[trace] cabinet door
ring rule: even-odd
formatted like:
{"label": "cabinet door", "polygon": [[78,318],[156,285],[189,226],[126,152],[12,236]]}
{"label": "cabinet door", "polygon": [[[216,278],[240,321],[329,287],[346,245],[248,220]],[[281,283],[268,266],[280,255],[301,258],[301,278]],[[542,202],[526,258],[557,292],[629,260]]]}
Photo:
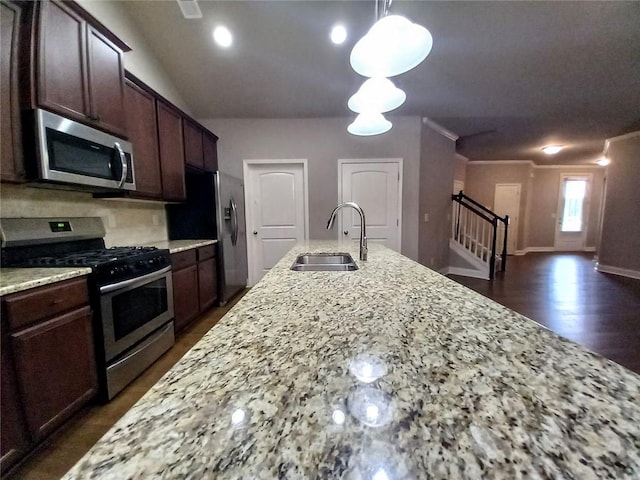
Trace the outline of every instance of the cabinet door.
{"label": "cabinet door", "polygon": [[198,265],[199,293],[199,297],[200,311],[203,311],[213,305],[217,298],[217,276],[216,259],[214,257],[207,260],[201,261]]}
{"label": "cabinet door", "polygon": [[24,455],[27,445],[27,435],[22,414],[20,407],[14,369],[9,347],[8,337],[3,337],[0,353],[1,371],[1,390],[0,401],[1,405],[0,450],[0,472],[3,473],[12,465]]}
{"label": "cabinet door", "polygon": [[14,4],[2,2],[0,6],[0,57],[1,62],[0,69],[0,109],[3,113],[0,123],[0,149],[1,155],[0,176],[3,181],[21,181],[24,177],[22,145],[20,122],[20,108],[18,94],[18,58],[19,50],[18,46],[19,32],[22,14],[22,8]]}
{"label": "cabinet door", "polygon": [[184,154],[182,130],[182,120],[179,114],[161,101],[157,101],[157,112],[159,147],[162,177],[163,198],[166,200],[181,201],[186,198],[185,183],[184,158]]}
{"label": "cabinet door", "polygon": [[91,312],[88,306],[11,334],[11,341],[15,360],[17,380],[23,402],[27,427],[32,437],[36,440],[42,439],[94,396],[97,390],[97,378],[95,365],[91,324]]}
{"label": "cabinet door", "polygon": [[127,128],[130,140],[134,148],[133,154],[136,188],[136,193],[149,197],[160,199],[162,195],[162,187],[159,154],[158,149],[158,137],[154,97],[133,83],[127,80],[125,89]]}
{"label": "cabinet door", "polygon": [[79,16],[63,3],[51,1],[36,3],[39,12],[40,32],[38,50],[39,59],[37,76],[38,88],[38,103],[42,106],[62,115],[85,121],[90,114],[89,97],[86,66],[86,24]]}
{"label": "cabinet door", "polygon": [[203,136],[203,145],[204,165],[204,169],[211,172],[215,172],[218,168],[217,143],[217,138],[209,133],[205,132]]}
{"label": "cabinet door", "polygon": [[173,288],[174,304],[175,328],[176,332],[181,330],[192,320],[199,314],[199,305],[198,296],[194,293],[198,291],[198,268],[196,264],[192,266],[173,272]]}
{"label": "cabinet door", "polygon": [[94,29],[88,26],[87,30],[89,91],[91,106],[90,119],[98,126],[119,136],[127,137],[126,124],[123,100],[124,96],[124,70],[122,60],[122,51]]}
{"label": "cabinet door", "polygon": [[183,121],[184,131],[185,161],[186,164],[200,169],[204,168],[203,155],[203,137],[201,128],[186,119]]}

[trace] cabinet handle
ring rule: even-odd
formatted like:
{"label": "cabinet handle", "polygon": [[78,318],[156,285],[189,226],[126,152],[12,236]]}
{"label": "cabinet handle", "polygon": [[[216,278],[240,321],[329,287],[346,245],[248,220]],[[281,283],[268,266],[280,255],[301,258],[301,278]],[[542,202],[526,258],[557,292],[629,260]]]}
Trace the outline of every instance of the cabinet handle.
{"label": "cabinet handle", "polygon": [[348,233],[348,230],[344,230],[343,233],[344,235],[348,235],[349,231]]}
{"label": "cabinet handle", "polygon": [[253,235],[257,235],[258,233],[255,229],[253,232]]}

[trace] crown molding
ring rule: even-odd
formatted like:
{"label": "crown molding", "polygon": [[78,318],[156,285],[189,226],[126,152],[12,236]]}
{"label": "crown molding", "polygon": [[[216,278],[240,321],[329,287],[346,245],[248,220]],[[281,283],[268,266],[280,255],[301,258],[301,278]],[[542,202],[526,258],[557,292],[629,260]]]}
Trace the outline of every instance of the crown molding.
{"label": "crown molding", "polygon": [[608,146],[609,143],[618,142],[616,141],[624,140],[638,136],[640,136],[640,131],[634,131],[636,132],[631,132],[626,134],[614,137],[609,138],[605,140],[605,151],[607,150]]}
{"label": "crown molding", "polygon": [[458,135],[451,131],[445,128],[427,117],[422,117],[422,123],[427,126],[428,126],[432,129],[438,133],[455,142],[459,137]]}
{"label": "crown molding", "polygon": [[573,164],[571,165],[534,165],[534,168],[547,169],[602,169],[606,167],[595,164]]}
{"label": "crown molding", "polygon": [[482,160],[480,161],[469,161],[468,165],[496,165],[515,164],[528,165],[534,168],[543,169],[581,169],[604,168],[606,167],[595,164],[580,164],[558,165],[539,165],[530,160],[497,160],[493,161],[489,160]]}
{"label": "crown molding", "polygon": [[503,164],[501,165],[508,164],[527,164],[535,167],[537,165],[533,161],[529,160],[483,160],[475,161],[471,160],[473,161],[469,161],[469,165],[498,165]]}

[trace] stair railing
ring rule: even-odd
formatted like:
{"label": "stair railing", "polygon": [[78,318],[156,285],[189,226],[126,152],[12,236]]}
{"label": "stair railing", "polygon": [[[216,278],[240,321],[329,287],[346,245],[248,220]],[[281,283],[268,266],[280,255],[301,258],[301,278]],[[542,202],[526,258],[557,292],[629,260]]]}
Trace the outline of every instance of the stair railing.
{"label": "stair railing", "polygon": [[[454,213],[452,225],[452,239],[489,267],[489,279],[494,279],[496,268],[497,248],[500,244],[502,248],[500,255],[500,271],[505,271],[507,255],[507,240],[509,219],[508,215],[501,217],[472,198],[467,196],[461,191],[457,194],[453,194],[452,199],[454,203]],[[503,223],[504,229],[498,227]]]}

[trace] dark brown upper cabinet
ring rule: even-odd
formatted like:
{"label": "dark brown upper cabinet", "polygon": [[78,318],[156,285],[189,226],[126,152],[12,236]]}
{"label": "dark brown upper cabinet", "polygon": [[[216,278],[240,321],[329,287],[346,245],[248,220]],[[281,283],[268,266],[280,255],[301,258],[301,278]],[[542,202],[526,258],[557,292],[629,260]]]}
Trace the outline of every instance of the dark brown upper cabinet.
{"label": "dark brown upper cabinet", "polygon": [[218,138],[210,132],[205,131],[203,135],[203,146],[204,164],[204,168],[206,171],[215,172],[218,168],[217,143]]}
{"label": "dark brown upper cabinet", "polygon": [[185,181],[185,166],[183,140],[183,135],[182,118],[181,114],[170,105],[157,99],[157,115],[160,161],[162,176],[162,181],[163,199],[170,201],[184,201],[186,198]]}
{"label": "dark brown upper cabinet", "polygon": [[124,86],[123,49],[113,41],[114,36],[103,33],[103,29],[87,21],[87,14],[76,3],[48,0],[34,3],[37,39],[35,76],[37,88],[37,104],[44,108],[119,136],[127,137],[124,105]]}
{"label": "dark brown upper cabinet", "polygon": [[1,62],[0,71],[0,111],[2,111],[2,119],[0,123],[0,148],[1,154],[0,177],[2,181],[20,182],[24,179],[23,154],[22,145],[18,75],[19,67],[20,39],[23,10],[21,5],[13,2],[1,1],[0,6],[0,57]]}
{"label": "dark brown upper cabinet", "polygon": [[203,136],[202,129],[196,124],[187,119],[183,120],[184,135],[185,157],[185,163],[190,166],[200,169],[204,169],[203,146]]}
{"label": "dark brown upper cabinet", "polygon": [[185,118],[184,123],[185,161],[186,165],[199,169],[213,172],[217,170],[217,137],[213,134],[198,124],[189,119]]}
{"label": "dark brown upper cabinet", "polygon": [[127,127],[130,140],[133,146],[134,170],[136,185],[136,191],[132,192],[131,196],[139,196],[151,199],[162,199],[162,184],[159,153],[158,135],[156,115],[156,101],[153,95],[127,78],[125,88]]}

